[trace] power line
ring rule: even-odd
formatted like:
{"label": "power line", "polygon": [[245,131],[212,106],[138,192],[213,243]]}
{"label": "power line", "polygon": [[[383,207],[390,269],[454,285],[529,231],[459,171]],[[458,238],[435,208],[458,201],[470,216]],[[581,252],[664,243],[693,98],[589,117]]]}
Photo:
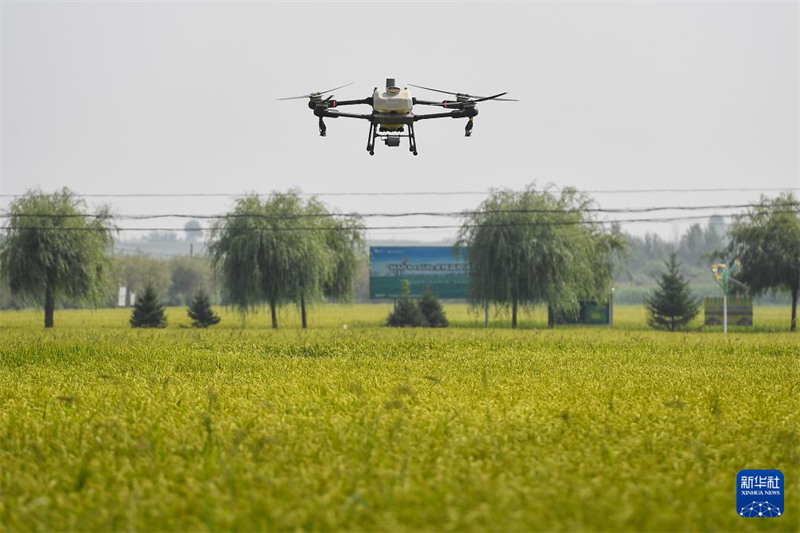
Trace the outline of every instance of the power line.
{"label": "power line", "polygon": [[[565,226],[590,224],[595,225],[641,223],[660,223],[707,219],[708,215],[693,215],[659,218],[618,219],[610,220],[579,220],[549,221],[534,223],[471,224],[449,225],[420,225],[398,226],[366,226],[354,229],[366,231],[387,230],[432,229],[436,230],[470,228],[479,226],[488,227],[552,226]],[[241,232],[259,231],[336,231],[336,229],[313,226],[295,226],[293,227],[285,227],[267,228],[253,227],[235,228]],[[106,228],[89,227],[23,226],[18,228],[10,228],[16,230],[59,231],[106,231]],[[118,231],[180,232],[186,231],[185,228],[164,227],[160,228],[129,227],[113,228]],[[193,231],[214,231],[213,226],[203,228],[193,228]],[[787,213],[796,214],[797,210],[785,211],[776,210],[772,213]]]}
{"label": "power line", "polygon": [[[578,192],[590,194],[639,194],[662,193],[699,193],[722,192],[777,192],[797,189],[792,187],[772,188],[669,188],[647,189],[610,189],[578,190]],[[492,194],[492,189],[483,191],[368,191],[299,193],[300,196],[333,197],[385,196],[389,197],[398,196],[475,196]],[[274,193],[228,193],[218,192],[216,193],[102,193],[72,194],[76,197],[83,198],[173,198],[177,197],[194,198],[231,198],[251,196],[267,197]],[[0,194],[0,198],[18,198],[26,196],[26,194]],[[496,190],[505,190],[501,188]]]}
{"label": "power line", "polygon": [[[666,211],[726,210],[733,209],[743,209],[764,207],[760,204],[747,203],[749,204],[723,204],[692,206],[679,205],[667,206],[655,206],[636,208],[591,208],[569,209],[518,209],[459,211],[439,212],[431,211],[383,213],[377,212],[360,213],[356,212],[342,213],[307,213],[285,214],[245,213],[231,213],[216,215],[177,213],[151,214],[134,215],[130,214],[69,214],[35,213],[0,214],[0,218],[43,218],[47,219],[86,218],[141,220],[172,218],[205,219],[239,219],[243,218],[287,220],[298,219],[343,217],[348,218],[398,218],[424,216],[435,217],[460,217],[487,214],[549,214],[603,213],[608,214],[644,213]],[[769,204],[768,208],[780,207],[795,208],[798,203],[783,203],[779,204]]]}

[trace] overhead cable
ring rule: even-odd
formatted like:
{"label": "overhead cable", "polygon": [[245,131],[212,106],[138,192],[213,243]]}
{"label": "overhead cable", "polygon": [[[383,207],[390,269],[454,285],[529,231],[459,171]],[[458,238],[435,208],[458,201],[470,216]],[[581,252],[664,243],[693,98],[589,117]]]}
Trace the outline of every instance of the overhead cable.
{"label": "overhead cable", "polygon": [[183,213],[143,214],[138,215],[128,214],[88,214],[18,213],[14,214],[0,213],[0,218],[88,218],[140,220],[171,218],[206,219],[233,219],[242,218],[286,220],[293,219],[324,218],[342,217],[347,218],[398,218],[423,216],[438,217],[460,217],[487,214],[560,214],[567,215],[579,213],[602,213],[611,214],[644,213],[665,211],[728,210],[732,209],[769,208],[797,208],[799,204],[790,202],[767,205],[749,203],[745,204],[725,204],[690,206],[681,205],[632,208],[527,209],[477,210],[453,211],[444,212],[428,211],[384,213],[379,212],[317,213],[279,214],[255,213],[230,213],[215,215]]}
{"label": "overhead cable", "polygon": [[[355,229],[365,231],[380,230],[441,229],[455,229],[479,227],[509,227],[534,226],[605,225],[640,223],[661,223],[707,219],[709,215],[693,215],[672,217],[604,220],[591,219],[537,222],[529,223],[476,224],[440,225],[377,226],[367,226],[355,228],[334,228],[315,226],[266,227],[248,227],[236,228],[237,231],[332,231]],[[163,227],[159,228],[139,227],[120,227],[111,229],[118,231],[178,232],[207,231],[214,231],[215,227],[185,228]],[[106,231],[106,228],[88,227],[53,226],[20,226],[12,229],[17,230],[68,231]],[[787,213],[796,214],[796,210],[783,211],[777,210],[772,213]]]}
{"label": "overhead cable", "polygon": [[[643,188],[621,189],[604,189],[586,190],[576,189],[576,191],[588,194],[639,194],[662,193],[761,192],[777,192],[797,189],[792,187],[770,187],[734,188],[727,187],[723,188],[667,188],[647,189]],[[482,191],[368,191],[297,193],[301,196],[308,197],[320,197],[397,196],[475,196],[492,194],[492,189]],[[213,198],[232,198],[252,196],[267,197],[274,193],[228,193],[222,192],[200,193],[183,192],[179,193],[88,193],[84,194],[72,193],[74,197],[83,198],[198,198],[204,197]],[[17,198],[26,196],[26,194],[0,194],[0,198]],[[500,187],[494,190],[500,191],[508,189]],[[554,190],[562,190],[565,188],[557,188]]]}

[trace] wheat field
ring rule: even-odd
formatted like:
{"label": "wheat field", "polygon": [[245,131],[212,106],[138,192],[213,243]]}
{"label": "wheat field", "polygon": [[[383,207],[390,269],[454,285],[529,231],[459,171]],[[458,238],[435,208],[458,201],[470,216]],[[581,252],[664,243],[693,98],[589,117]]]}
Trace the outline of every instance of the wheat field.
{"label": "wheat field", "polygon": [[[800,370],[797,335],[788,333],[788,309],[756,308],[755,331],[706,329],[674,334],[647,330],[641,308],[617,308],[615,328],[563,327],[547,330],[544,310],[534,310],[516,331],[508,329],[506,316],[492,315],[493,328],[483,328],[483,316],[457,304],[444,306],[455,327],[437,330],[381,328],[390,305],[320,305],[311,310],[309,331],[301,331],[295,309],[281,312],[281,330],[268,330],[268,313],[243,317],[223,308],[223,323],[208,330],[189,329],[185,309],[169,309],[169,328],[137,331],[127,326],[129,310],[57,311],[55,329],[43,330],[40,311],[0,312],[0,531],[798,531],[800,507]],[[777,468],[786,475],[786,513],[779,519],[742,519],[736,514],[735,478],[743,468]]]}

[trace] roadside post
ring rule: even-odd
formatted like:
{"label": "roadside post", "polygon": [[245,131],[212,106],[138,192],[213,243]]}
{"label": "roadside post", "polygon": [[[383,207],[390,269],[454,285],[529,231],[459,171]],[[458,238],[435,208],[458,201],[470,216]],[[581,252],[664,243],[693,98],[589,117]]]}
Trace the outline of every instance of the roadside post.
{"label": "roadside post", "polygon": [[728,318],[727,307],[727,298],[730,288],[730,281],[744,287],[744,284],[733,278],[732,275],[738,272],[741,267],[741,263],[737,258],[731,266],[726,263],[718,263],[711,265],[712,275],[714,279],[721,288],[723,292],[723,332],[727,333]]}

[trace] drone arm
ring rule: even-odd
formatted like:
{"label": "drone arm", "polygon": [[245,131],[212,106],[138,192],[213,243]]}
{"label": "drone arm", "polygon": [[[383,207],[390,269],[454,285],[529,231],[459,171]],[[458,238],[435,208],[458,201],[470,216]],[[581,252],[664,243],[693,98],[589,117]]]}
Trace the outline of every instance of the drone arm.
{"label": "drone arm", "polygon": [[455,111],[440,113],[436,113],[420,115],[415,115],[414,120],[416,121],[428,119],[443,118],[459,118],[455,115],[460,112],[456,110]]}
{"label": "drone arm", "polygon": [[432,101],[420,100],[413,97],[413,105],[421,105],[441,107],[453,109],[463,109],[463,102],[439,101]]}
{"label": "drone arm", "polygon": [[317,108],[313,111],[315,115],[321,118],[326,117],[333,118],[337,118],[341,117],[346,118],[352,118],[369,120],[373,119],[371,114],[364,114],[342,113],[337,110],[334,110],[322,108]]}
{"label": "drone arm", "polygon": [[478,113],[477,109],[473,108],[471,109],[467,109],[455,110],[448,112],[419,115],[414,116],[415,121],[427,119],[444,118],[471,118],[477,115]]}
{"label": "drone arm", "polygon": [[371,114],[361,114],[343,113],[339,113],[333,110],[333,114],[326,116],[330,116],[334,118],[338,117],[359,119],[370,120],[373,118]]}
{"label": "drone arm", "polygon": [[332,107],[337,107],[353,105],[372,105],[372,98],[364,98],[366,99],[352,100],[341,100],[343,101],[335,100],[330,101]]}
{"label": "drone arm", "polygon": [[356,100],[346,100],[340,101],[329,98],[324,100],[316,99],[310,99],[308,103],[308,107],[313,110],[320,108],[327,109],[341,106],[358,105],[366,104],[371,105],[371,98],[368,98]]}

